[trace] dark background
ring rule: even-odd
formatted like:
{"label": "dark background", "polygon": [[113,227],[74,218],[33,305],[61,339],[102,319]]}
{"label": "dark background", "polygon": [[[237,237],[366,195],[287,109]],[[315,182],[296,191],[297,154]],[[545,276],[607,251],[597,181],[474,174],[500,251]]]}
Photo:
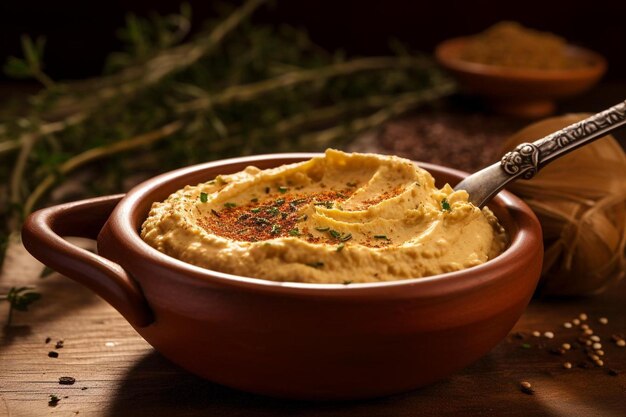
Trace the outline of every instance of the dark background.
{"label": "dark background", "polygon": [[[313,40],[327,49],[340,48],[353,55],[379,54],[388,53],[388,40],[395,37],[415,49],[431,53],[438,42],[451,37],[476,33],[501,20],[516,20],[527,26],[560,34],[573,43],[588,47],[604,55],[609,60],[609,70],[604,80],[615,81],[626,81],[626,2],[601,0],[590,2],[532,0],[516,2],[500,1],[420,1],[384,0],[368,1],[316,0],[279,0],[269,7],[264,7],[253,16],[256,21],[286,23],[307,28]],[[129,12],[145,15],[151,11],[170,13],[178,10],[180,2],[173,0],[81,1],[59,0],[0,0],[0,59],[20,53],[20,34],[43,35],[48,39],[45,56],[46,70],[54,79],[81,78],[100,74],[106,54],[120,48],[114,30],[124,24],[124,15]],[[214,1],[191,0],[194,27],[198,29],[205,18],[213,14]],[[0,82],[7,83],[7,78],[1,74]]]}

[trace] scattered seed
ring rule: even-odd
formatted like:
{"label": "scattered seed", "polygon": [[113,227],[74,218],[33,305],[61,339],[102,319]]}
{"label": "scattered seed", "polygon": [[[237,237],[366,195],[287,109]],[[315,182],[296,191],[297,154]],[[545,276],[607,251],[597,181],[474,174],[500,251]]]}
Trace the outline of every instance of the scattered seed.
{"label": "scattered seed", "polygon": [[597,349],[596,354],[600,356],[604,356],[604,351],[602,350],[598,350]]}
{"label": "scattered seed", "polygon": [[594,335],[590,337],[590,341],[591,340],[595,342],[600,342],[600,340],[599,336],[595,335]]}
{"label": "scattered seed", "polygon": [[601,367],[604,365],[604,362],[600,359],[596,360],[594,362],[596,366]]}
{"label": "scattered seed", "polygon": [[594,343],[592,341],[588,340],[585,341],[586,346],[590,346]]}
{"label": "scattered seed", "polygon": [[530,395],[534,394],[534,389],[533,391],[532,386],[529,382],[525,381],[522,381],[520,384],[520,388],[523,393]]}
{"label": "scattered seed", "polygon": [[51,351],[48,354],[48,356],[51,358],[58,358],[59,354],[57,352]]}
{"label": "scattered seed", "polygon": [[584,332],[585,335],[592,335],[594,333],[592,329],[585,329]]}
{"label": "scattered seed", "polygon": [[601,343],[594,343],[592,346],[592,347],[594,350],[598,350],[602,349],[602,347]]}
{"label": "scattered seed", "polygon": [[50,336],[49,338],[48,336],[45,340],[45,344],[48,344],[51,340]]}
{"label": "scattered seed", "polygon": [[563,364],[563,368],[567,369],[571,369],[572,368],[572,364],[569,362],[564,362]]}
{"label": "scattered seed", "polygon": [[580,320],[576,318],[572,320],[572,323],[577,326],[580,325]]}
{"label": "scattered seed", "polygon": [[620,373],[620,371],[614,368],[609,368],[608,370],[608,374],[612,376],[618,376]]}
{"label": "scattered seed", "polygon": [[55,347],[56,349],[60,349],[64,347],[64,341],[62,340],[60,340],[56,342]]}
{"label": "scattered seed", "polygon": [[580,328],[584,330],[588,329],[589,328],[588,324],[584,323],[580,325]]}
{"label": "scattered seed", "polygon": [[588,318],[587,314],[583,313],[582,312],[579,316],[579,319],[582,321],[584,321],[588,319]]}
{"label": "scattered seed", "polygon": [[550,331],[545,331],[543,335],[547,338],[550,339],[554,338],[554,333]]}
{"label": "scattered seed", "polygon": [[74,377],[63,376],[65,377],[59,377],[59,384],[64,385],[73,385],[76,381]]}
{"label": "scattered seed", "polygon": [[86,390],[89,388],[87,387],[82,387],[81,390]]}
{"label": "scattered seed", "polygon": [[538,331],[533,331],[532,334],[532,336],[536,337],[540,337],[541,335],[542,334]]}
{"label": "scattered seed", "polygon": [[626,346],[626,341],[622,339],[616,341],[616,345],[619,347],[623,347]]}
{"label": "scattered seed", "polygon": [[598,321],[599,323],[604,325],[608,324],[608,319],[606,317],[602,317],[598,319]]}
{"label": "scattered seed", "polygon": [[572,323],[568,322],[564,322],[566,323],[563,323],[563,327],[566,328],[572,328]]}
{"label": "scattered seed", "polygon": [[562,347],[565,350],[569,350],[571,349],[571,345],[568,343],[564,343],[563,342]]}
{"label": "scattered seed", "polygon": [[565,349],[561,348],[553,348],[548,351],[552,354],[558,355],[562,355],[565,354]]}
{"label": "scattered seed", "polygon": [[590,353],[589,358],[594,361],[600,360],[599,356],[595,355],[596,354],[591,354]]}
{"label": "scattered seed", "polygon": [[55,407],[57,406],[60,399],[59,397],[53,394],[52,393],[49,397],[48,405],[51,407]]}

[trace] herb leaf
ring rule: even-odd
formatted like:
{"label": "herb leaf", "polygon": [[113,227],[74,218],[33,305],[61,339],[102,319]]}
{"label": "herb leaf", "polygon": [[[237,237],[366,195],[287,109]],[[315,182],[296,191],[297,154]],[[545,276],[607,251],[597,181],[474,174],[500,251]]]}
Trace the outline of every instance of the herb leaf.
{"label": "herb leaf", "polygon": [[208,194],[204,192],[201,192],[200,195],[200,200],[202,203],[206,203],[208,200]]}
{"label": "herb leaf", "polygon": [[443,198],[441,202],[441,205],[442,211],[451,211],[451,207],[448,201],[447,202],[447,198]]}

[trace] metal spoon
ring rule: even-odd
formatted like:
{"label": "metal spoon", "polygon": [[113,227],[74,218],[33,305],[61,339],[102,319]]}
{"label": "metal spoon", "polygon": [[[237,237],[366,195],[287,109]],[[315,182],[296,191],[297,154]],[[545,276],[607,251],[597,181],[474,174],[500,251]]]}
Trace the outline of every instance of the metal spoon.
{"label": "metal spoon", "polygon": [[509,183],[520,178],[530,179],[542,168],[554,160],[574,150],[608,134],[626,125],[626,100],[604,111],[562,129],[532,143],[522,143],[513,150],[505,154],[500,161],[468,176],[454,187],[455,190],[466,190],[469,195],[469,201],[481,208]]}

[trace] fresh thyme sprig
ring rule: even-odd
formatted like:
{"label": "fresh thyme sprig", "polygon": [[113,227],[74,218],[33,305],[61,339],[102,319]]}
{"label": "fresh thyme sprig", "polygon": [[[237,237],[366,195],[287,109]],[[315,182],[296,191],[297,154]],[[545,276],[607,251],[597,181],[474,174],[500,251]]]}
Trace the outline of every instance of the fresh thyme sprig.
{"label": "fresh thyme sprig", "polygon": [[100,195],[123,191],[131,185],[134,176],[143,178],[181,166],[237,155],[300,150],[314,151],[339,144],[359,132],[379,126],[387,120],[452,93],[455,86],[439,72],[428,57],[405,53],[384,57],[369,57],[346,60],[342,54],[328,53],[312,43],[305,32],[285,26],[269,26],[252,23],[242,24],[266,0],[247,0],[239,8],[232,8],[207,24],[207,30],[189,38],[191,9],[184,5],[178,14],[147,19],[129,15],[120,35],[127,44],[123,52],[111,54],[106,68],[108,75],[78,82],[55,82],[44,73],[43,57],[45,40],[23,37],[24,57],[11,57],[4,68],[16,77],[34,77],[46,87],[30,99],[27,107],[0,109],[0,219],[0,263],[9,234],[17,234],[26,215],[42,205],[51,203],[50,195],[54,190],[54,201],[77,197],[76,192],[65,198],[59,186],[70,178],[79,183],[81,196]]}
{"label": "fresh thyme sprig", "polygon": [[7,326],[11,326],[13,315],[13,310],[22,311],[27,311],[30,305],[41,298],[41,294],[37,292],[33,291],[34,287],[12,287],[6,295],[0,295],[0,301],[5,300],[9,302],[9,310],[7,322]]}

